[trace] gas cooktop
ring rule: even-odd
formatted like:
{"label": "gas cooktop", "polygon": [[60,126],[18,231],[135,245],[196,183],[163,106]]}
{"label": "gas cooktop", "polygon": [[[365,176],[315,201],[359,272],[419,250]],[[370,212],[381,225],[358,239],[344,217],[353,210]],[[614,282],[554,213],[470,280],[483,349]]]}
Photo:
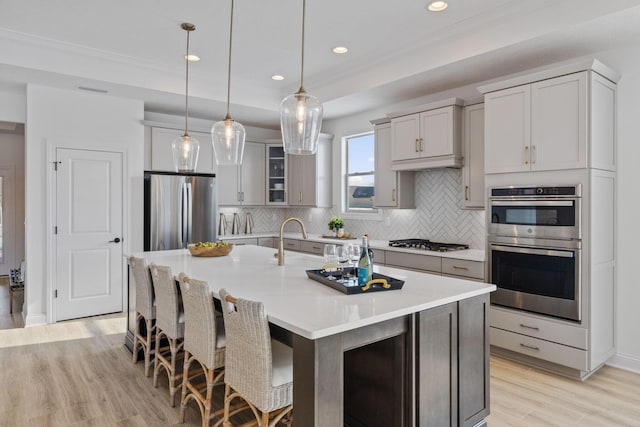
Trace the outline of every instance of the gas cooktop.
{"label": "gas cooktop", "polygon": [[399,240],[393,240],[389,241],[389,247],[398,247],[419,249],[442,252],[461,250],[468,249],[468,245],[462,244],[444,243],[436,242],[432,242],[426,239],[403,239]]}

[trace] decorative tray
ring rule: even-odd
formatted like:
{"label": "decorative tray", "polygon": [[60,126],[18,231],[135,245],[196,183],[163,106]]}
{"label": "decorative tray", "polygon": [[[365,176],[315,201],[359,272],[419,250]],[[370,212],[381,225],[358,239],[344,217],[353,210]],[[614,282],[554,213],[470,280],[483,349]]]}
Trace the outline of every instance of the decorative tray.
{"label": "decorative tray", "polygon": [[373,279],[366,286],[358,286],[356,268],[350,267],[331,271],[323,269],[317,270],[306,270],[307,275],[311,279],[333,288],[348,295],[354,294],[401,289],[404,284],[404,281],[373,272]]}

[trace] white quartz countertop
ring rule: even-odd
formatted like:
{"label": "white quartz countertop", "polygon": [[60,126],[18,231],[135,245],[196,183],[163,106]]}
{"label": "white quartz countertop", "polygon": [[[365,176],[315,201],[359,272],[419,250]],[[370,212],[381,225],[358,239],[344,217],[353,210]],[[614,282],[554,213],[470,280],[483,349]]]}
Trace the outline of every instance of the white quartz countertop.
{"label": "white quartz countertop", "polygon": [[[470,249],[457,251],[441,252],[418,249],[390,247],[387,240],[371,240],[370,244],[373,249],[406,253],[412,253],[422,255],[439,256],[437,257],[459,259],[483,262],[485,261],[485,251],[478,249]],[[264,233],[242,234],[219,236],[219,239],[232,242],[236,239],[249,238],[272,237],[279,238],[279,232],[262,232]],[[308,234],[308,240],[325,243],[344,244],[350,242],[361,243],[361,238],[351,239],[323,238],[321,234]],[[282,237],[301,240],[302,236],[300,232],[285,232]]]}
{"label": "white quartz countertop", "polygon": [[228,256],[214,258],[192,257],[187,250],[177,250],[150,252],[135,254],[157,264],[171,267],[175,276],[182,272],[193,278],[207,281],[213,294],[216,298],[220,289],[225,288],[234,296],[263,302],[270,322],[308,339],[316,339],[417,312],[490,292],[496,289],[495,285],[436,275],[386,267],[374,266],[375,272],[406,281],[402,289],[352,295],[347,295],[308,278],[305,270],[322,268],[322,257],[285,250],[285,266],[278,266],[273,249],[251,245],[236,246]]}

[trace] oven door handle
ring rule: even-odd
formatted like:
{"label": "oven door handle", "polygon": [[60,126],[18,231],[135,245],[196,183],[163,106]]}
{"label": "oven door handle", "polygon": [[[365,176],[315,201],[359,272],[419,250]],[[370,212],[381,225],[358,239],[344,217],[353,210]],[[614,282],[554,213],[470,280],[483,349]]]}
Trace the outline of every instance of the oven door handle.
{"label": "oven door handle", "polygon": [[508,201],[504,200],[491,200],[491,206],[524,206],[528,207],[533,206],[574,206],[575,200],[512,200]]}
{"label": "oven door handle", "polygon": [[506,252],[518,253],[539,255],[552,256],[571,258],[575,257],[574,251],[565,251],[549,249],[540,249],[520,247],[497,245],[491,244],[490,247],[492,250],[496,250]]}

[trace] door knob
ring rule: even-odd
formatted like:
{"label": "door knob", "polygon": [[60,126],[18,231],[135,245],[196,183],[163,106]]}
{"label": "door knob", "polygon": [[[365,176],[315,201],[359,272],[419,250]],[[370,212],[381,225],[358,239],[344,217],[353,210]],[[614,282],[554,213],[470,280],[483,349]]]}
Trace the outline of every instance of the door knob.
{"label": "door knob", "polygon": [[122,240],[118,237],[117,236],[114,240],[108,241],[111,243],[118,243]]}

